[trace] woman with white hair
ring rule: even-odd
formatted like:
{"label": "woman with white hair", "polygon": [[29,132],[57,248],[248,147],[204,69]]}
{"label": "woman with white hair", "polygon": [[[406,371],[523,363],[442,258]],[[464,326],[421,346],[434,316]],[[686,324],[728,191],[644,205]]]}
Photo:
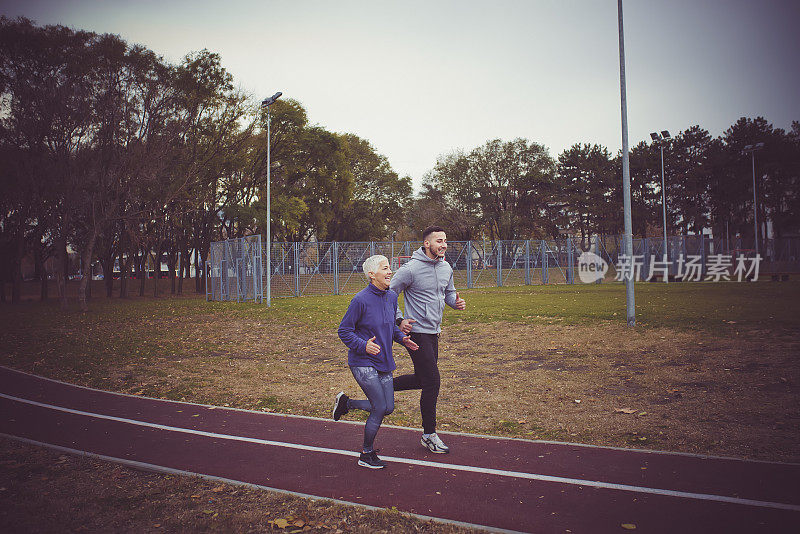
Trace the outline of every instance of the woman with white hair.
{"label": "woman with white hair", "polygon": [[418,345],[400,331],[395,322],[397,307],[397,294],[388,288],[392,273],[387,257],[374,254],[363,263],[363,271],[370,284],[354,296],[341,322],[338,332],[339,337],[348,348],[348,364],[356,381],[367,396],[367,400],[350,399],[343,391],[337,395],[333,410],[333,418],[336,422],[351,409],[362,409],[370,414],[365,424],[363,448],[358,461],[359,466],[376,469],[385,467],[385,463],[379,459],[373,446],[375,437],[384,417],[394,410],[394,396],[392,372],[396,367],[392,352],[392,342],[397,341],[412,350],[417,350]]}

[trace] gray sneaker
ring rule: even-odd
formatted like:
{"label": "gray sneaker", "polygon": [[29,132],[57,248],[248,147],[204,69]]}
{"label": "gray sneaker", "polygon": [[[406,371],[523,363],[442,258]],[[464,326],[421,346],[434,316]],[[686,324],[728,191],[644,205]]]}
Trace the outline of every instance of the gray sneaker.
{"label": "gray sneaker", "polygon": [[433,433],[428,437],[423,436],[421,440],[421,444],[425,447],[431,452],[440,454],[449,453],[449,447],[446,446],[438,436],[436,433]]}
{"label": "gray sneaker", "polygon": [[338,421],[341,417],[349,412],[349,410],[347,406],[349,398],[344,392],[340,392],[336,396],[332,412],[332,417],[334,421]]}

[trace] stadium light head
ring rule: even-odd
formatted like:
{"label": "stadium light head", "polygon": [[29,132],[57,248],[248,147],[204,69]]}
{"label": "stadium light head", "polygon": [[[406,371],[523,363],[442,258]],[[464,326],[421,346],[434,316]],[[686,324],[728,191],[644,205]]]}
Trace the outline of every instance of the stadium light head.
{"label": "stadium light head", "polygon": [[657,132],[653,132],[651,133],[650,134],[651,138],[653,141],[657,141],[660,140],[660,137],[658,133]]}
{"label": "stadium light head", "polygon": [[758,150],[763,148],[764,147],[764,143],[762,142],[744,146],[742,150],[742,153],[753,153]]}
{"label": "stadium light head", "polygon": [[663,138],[668,139],[671,137],[669,132],[666,130],[662,130],[661,133],[663,137]]}
{"label": "stadium light head", "polygon": [[275,94],[268,98],[262,101],[261,105],[262,109],[263,107],[267,107],[273,104],[282,96],[282,92],[276,92]]}

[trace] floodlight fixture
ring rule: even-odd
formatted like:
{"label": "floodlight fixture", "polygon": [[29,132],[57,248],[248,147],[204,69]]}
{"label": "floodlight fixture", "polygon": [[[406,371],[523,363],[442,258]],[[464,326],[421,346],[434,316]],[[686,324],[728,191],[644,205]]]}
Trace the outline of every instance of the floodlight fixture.
{"label": "floodlight fixture", "polygon": [[663,137],[663,138],[668,139],[671,137],[669,131],[665,130],[664,129],[661,133]]}
{"label": "floodlight fixture", "polygon": [[660,140],[660,137],[658,133],[657,132],[653,132],[651,133],[650,134],[651,138],[653,141],[657,141]]}
{"label": "floodlight fixture", "polygon": [[275,94],[270,97],[263,100],[261,104],[261,107],[268,107],[273,104],[282,96],[282,92],[276,92]]}

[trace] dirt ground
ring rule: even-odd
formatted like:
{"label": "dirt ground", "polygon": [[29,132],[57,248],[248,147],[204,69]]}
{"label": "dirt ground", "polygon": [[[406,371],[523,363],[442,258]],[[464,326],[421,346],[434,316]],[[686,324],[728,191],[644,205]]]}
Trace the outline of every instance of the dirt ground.
{"label": "dirt ground", "polygon": [[[765,331],[729,324],[715,333],[669,328],[631,328],[615,323],[568,325],[555,320],[528,325],[515,322],[463,323],[446,326],[440,340],[441,391],[438,412],[440,429],[549,440],[709,454],[800,463],[800,330],[784,328]],[[335,393],[342,389],[356,398],[361,394],[346,365],[346,353],[333,328],[312,327],[305,323],[265,324],[259,320],[215,313],[207,318],[176,314],[149,325],[155,338],[179,339],[148,351],[81,362],[75,356],[100,338],[111,345],[116,337],[131,334],[111,321],[104,332],[75,329],[63,334],[71,349],[34,347],[30,338],[16,332],[5,338],[4,365],[67,381],[120,392],[234,407],[327,417]],[[186,532],[209,531],[242,532],[282,531],[369,532],[462,532],[456,527],[419,521],[393,511],[372,512],[321,501],[310,501],[262,491],[140,471],[0,440],[0,500],[14,505],[0,509],[0,530],[20,532]],[[386,424],[420,427],[418,392],[397,392],[396,409]],[[411,372],[410,358],[396,345],[397,374]]]}
{"label": "dirt ground", "polygon": [[[620,324],[588,325],[494,323],[474,325],[449,325],[440,339],[441,390],[438,409],[440,430],[508,435],[517,437],[723,455],[768,460],[800,462],[800,331],[764,332],[731,329],[727,335],[658,328],[632,330]],[[135,362],[93,370],[90,376],[65,376],[50,368],[57,360],[40,360],[30,371],[122,392],[252,409],[327,417],[333,397],[340,389],[357,398],[361,394],[346,365],[346,354],[333,329],[310,337],[308,326],[285,324],[265,342],[264,327],[259,321],[217,318],[213,321],[179,325],[189,339],[213,340],[211,354],[161,356],[154,366]],[[421,426],[417,392],[397,392],[395,410],[387,424]],[[398,374],[412,372],[410,359],[401,346],[394,347]]]}

